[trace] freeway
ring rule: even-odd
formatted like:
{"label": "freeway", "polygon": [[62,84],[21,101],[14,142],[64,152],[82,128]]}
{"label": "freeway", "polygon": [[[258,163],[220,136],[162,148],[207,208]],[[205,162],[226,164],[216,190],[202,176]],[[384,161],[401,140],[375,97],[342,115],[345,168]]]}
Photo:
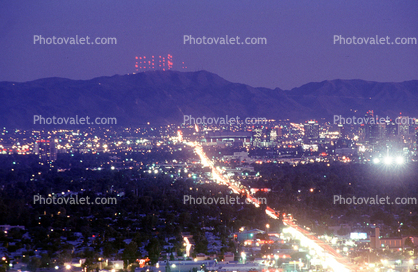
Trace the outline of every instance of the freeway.
{"label": "freeway", "polygon": [[[315,251],[323,260],[323,264],[335,272],[343,272],[356,271],[359,269],[350,263],[333,248],[303,228],[300,227],[293,222],[293,219],[285,216],[283,219],[283,224],[288,227],[287,232],[296,237],[306,246]],[[199,157],[203,165],[211,168],[212,172],[212,177],[217,180],[218,183],[228,186],[234,193],[241,194],[243,189],[245,190],[247,199],[257,207],[261,206],[260,205],[259,201],[250,194],[247,188],[240,189],[237,185],[233,183],[218,170],[204,152],[202,146],[195,142],[184,142],[189,146],[193,147],[196,153]],[[273,209],[267,206],[265,211],[267,215],[274,219],[279,219],[279,214]]]}

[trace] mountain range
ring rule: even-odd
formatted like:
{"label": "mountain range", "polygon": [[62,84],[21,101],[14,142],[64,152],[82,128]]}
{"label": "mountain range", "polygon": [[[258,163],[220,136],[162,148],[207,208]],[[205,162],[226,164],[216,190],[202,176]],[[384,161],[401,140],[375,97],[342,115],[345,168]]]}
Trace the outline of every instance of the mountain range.
{"label": "mountain range", "polygon": [[195,117],[213,117],[238,116],[242,119],[249,117],[262,117],[279,120],[287,119],[296,122],[312,119],[332,121],[333,115],[352,116],[363,116],[369,109],[381,116],[397,117],[401,113],[406,116],[418,116],[418,80],[393,83],[388,82],[384,83],[360,80],[330,80],[310,83],[288,90],[253,87],[243,84],[230,82],[215,74],[205,71],[189,72],[167,71],[151,71],[136,74],[94,78],[89,80],[74,80],[62,78],[47,78],[26,82],[0,82],[0,126],[19,128],[33,127],[34,114],[44,117],[61,117],[90,116],[92,120],[97,117],[116,117],[120,126],[138,126],[149,122],[153,124],[182,124],[184,115]]}

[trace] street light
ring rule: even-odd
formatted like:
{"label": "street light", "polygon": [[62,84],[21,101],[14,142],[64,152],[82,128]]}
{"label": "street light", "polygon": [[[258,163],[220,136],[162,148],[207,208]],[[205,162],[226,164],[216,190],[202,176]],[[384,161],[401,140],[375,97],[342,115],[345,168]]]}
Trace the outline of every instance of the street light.
{"label": "street light", "polygon": [[396,158],[396,162],[399,166],[400,165],[404,163],[404,158],[400,156]]}
{"label": "street light", "polygon": [[388,156],[384,158],[384,162],[386,165],[390,165],[392,162],[392,157]]}
{"label": "street light", "polygon": [[278,262],[279,256],[276,254],[274,254],[274,256],[276,267],[278,267]]}
{"label": "street light", "polygon": [[246,257],[246,253],[245,252],[241,252],[241,256],[243,260],[244,265],[245,263]]}

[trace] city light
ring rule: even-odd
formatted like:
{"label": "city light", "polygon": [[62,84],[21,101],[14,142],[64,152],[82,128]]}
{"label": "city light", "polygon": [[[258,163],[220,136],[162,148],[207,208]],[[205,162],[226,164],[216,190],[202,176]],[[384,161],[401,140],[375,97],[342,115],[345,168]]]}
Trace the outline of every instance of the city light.
{"label": "city light", "polygon": [[388,156],[386,157],[385,157],[383,161],[385,163],[383,164],[390,165],[391,164],[393,159],[391,158],[393,157]]}
{"label": "city light", "polygon": [[[399,165],[403,165],[405,162],[405,158],[401,156],[399,156],[395,158],[390,156],[387,156],[383,158],[383,163],[388,166],[391,165],[395,165],[393,164]],[[375,158],[371,161],[375,164],[378,164],[382,161],[378,158]]]}
{"label": "city light", "polygon": [[404,164],[404,158],[400,156],[396,158],[396,162],[399,166],[400,165]]}
{"label": "city light", "polygon": [[[201,164],[208,166],[212,168],[212,177],[219,181],[217,183],[228,185],[235,193],[239,193],[240,190],[231,184],[230,180],[221,175],[220,169],[218,170],[204,152],[202,146],[195,142],[185,142],[188,146],[194,147],[196,153],[200,158]],[[301,241],[301,245],[310,249],[312,249],[316,252],[319,257],[329,250],[328,248],[325,250],[318,244],[316,240],[312,240],[298,230],[299,229],[292,221],[284,220],[283,223],[289,227],[282,232],[289,233],[297,239]],[[327,254],[327,257],[323,264],[337,271],[346,272],[350,271],[345,265],[346,263],[343,264],[337,261],[333,255]],[[278,219],[274,212],[271,208],[267,207],[266,213],[273,218]],[[241,251],[241,256],[243,263],[245,263],[246,257],[246,253]],[[256,207],[260,205],[253,201],[251,201]],[[295,250],[299,250],[299,246],[295,245]],[[246,197],[250,200],[253,199],[250,195]],[[267,223],[266,227],[267,229],[271,226]]]}
{"label": "city light", "polygon": [[243,263],[245,263],[246,257],[246,253],[245,252],[241,252],[241,258],[242,256]]}

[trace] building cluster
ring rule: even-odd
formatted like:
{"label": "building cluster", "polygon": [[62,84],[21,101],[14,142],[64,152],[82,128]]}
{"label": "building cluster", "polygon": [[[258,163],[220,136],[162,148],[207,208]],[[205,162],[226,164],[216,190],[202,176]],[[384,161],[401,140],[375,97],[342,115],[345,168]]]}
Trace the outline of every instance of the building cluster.
{"label": "building cluster", "polygon": [[[36,154],[40,160],[48,162],[55,161],[60,153],[88,153],[95,154],[106,153],[116,155],[121,153],[136,152],[144,153],[160,147],[172,147],[184,140],[189,141],[196,141],[205,146],[217,148],[243,148],[248,151],[253,159],[260,158],[268,161],[272,159],[283,162],[298,162],[333,161],[337,160],[345,162],[387,162],[391,159],[401,158],[403,162],[416,159],[418,140],[418,122],[413,118],[402,116],[394,121],[390,120],[380,123],[358,124],[334,124],[312,120],[308,120],[302,123],[293,123],[287,120],[282,121],[268,120],[263,124],[247,125],[241,123],[224,125],[177,125],[153,126],[147,125],[136,128],[105,128],[93,127],[80,130],[61,129],[53,130],[11,130],[4,128],[0,130],[0,154]],[[365,115],[369,118],[374,118],[372,110]]]}
{"label": "building cluster", "polygon": [[157,148],[163,145],[175,143],[179,140],[171,135],[177,135],[177,129],[173,129],[170,125],[163,127],[151,127],[147,126],[135,129],[129,128],[117,128],[113,129],[107,128],[97,128],[93,127],[82,130],[67,130],[63,129],[51,130],[10,130],[3,128],[0,132],[0,154],[37,155],[41,161],[54,162],[57,158],[57,154],[63,153],[76,154],[74,153],[87,154],[96,154],[105,153],[111,155],[127,152],[149,152],[153,148]]}
{"label": "building cluster", "polygon": [[[251,125],[237,124],[226,126],[201,125],[200,127],[192,126],[182,126],[183,137],[191,141],[199,141],[203,146],[224,147],[243,147],[249,150],[258,150],[261,158],[286,159],[293,162],[312,161],[331,161],[336,160],[346,162],[354,161],[362,163],[393,160],[404,161],[416,160],[418,140],[418,119],[400,115],[396,120],[384,119],[384,121],[370,122],[366,124],[340,123],[333,124],[329,122],[314,120],[308,120],[302,123],[294,123],[287,121],[268,120],[263,125]],[[380,118],[374,115],[372,111],[368,111],[366,115],[362,120],[373,120]],[[253,154],[252,158],[256,158],[258,154]]]}

